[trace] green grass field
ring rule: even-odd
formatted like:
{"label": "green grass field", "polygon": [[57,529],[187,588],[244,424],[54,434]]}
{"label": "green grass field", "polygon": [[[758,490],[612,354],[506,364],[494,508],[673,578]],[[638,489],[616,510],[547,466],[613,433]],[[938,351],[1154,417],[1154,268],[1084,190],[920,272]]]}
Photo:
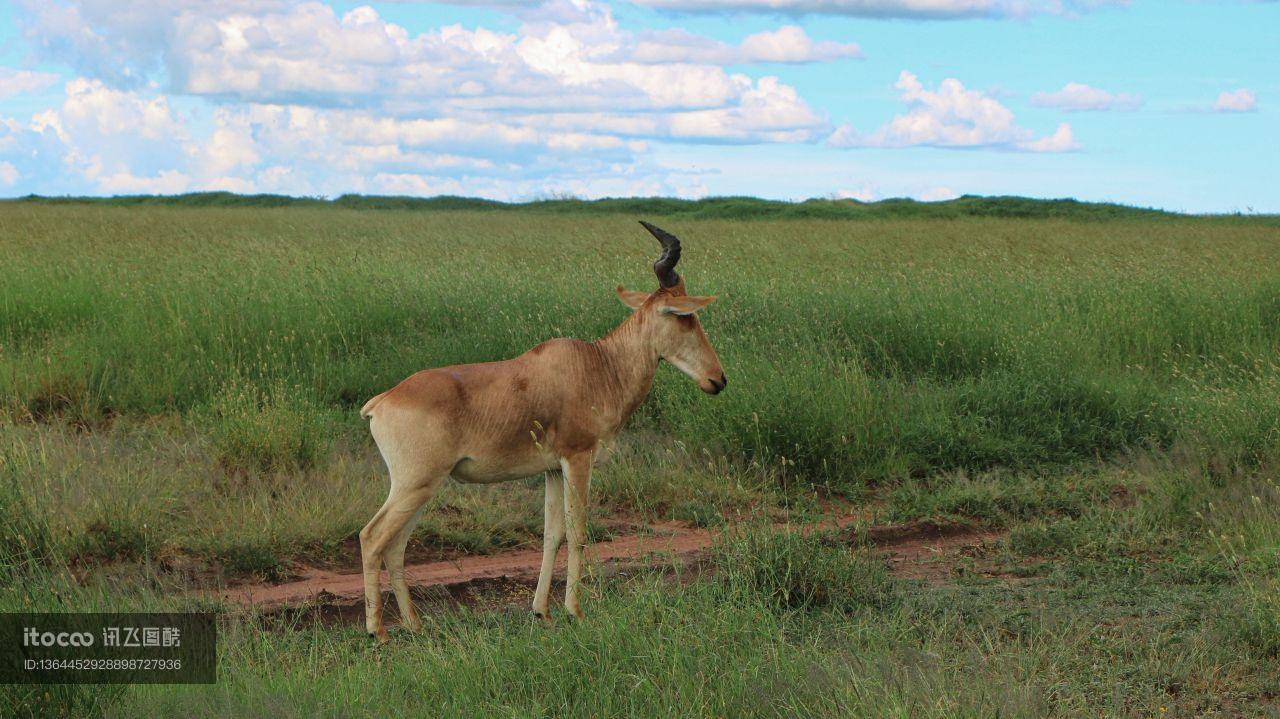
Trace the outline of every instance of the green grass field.
{"label": "green grass field", "polygon": [[[630,438],[593,484],[593,535],[608,535],[612,517],[730,526],[705,568],[593,579],[585,623],[546,630],[515,609],[435,606],[425,634],[374,647],[356,624],[278,628],[253,615],[224,615],[218,686],[6,688],[0,714],[280,716],[387,714],[538,716],[1263,716],[1280,714],[1280,489],[1280,225],[1274,218],[1184,217],[1118,207],[975,198],[937,204],[648,200],[491,207],[468,201],[347,198],[334,202],[209,198],[0,202],[0,453],[0,609],[193,608],[193,584],[281,578],[295,561],[349,561],[352,538],[385,496],[384,471],[356,409],[368,398],[424,367],[511,357],[552,336],[598,337],[626,317],[611,288],[651,289],[657,246],[634,221],[648,218],[683,238],[681,271],[692,293],[719,295],[702,319],[731,380],[728,392],[710,399],[669,366],[631,423]],[[827,535],[788,535],[760,518],[815,519],[832,506],[869,507],[879,522],[942,517],[1006,533],[981,555],[953,561],[943,582],[904,578],[886,570],[870,550]],[[537,480],[492,488],[447,487],[415,535],[445,555],[538,545],[542,487]]]}

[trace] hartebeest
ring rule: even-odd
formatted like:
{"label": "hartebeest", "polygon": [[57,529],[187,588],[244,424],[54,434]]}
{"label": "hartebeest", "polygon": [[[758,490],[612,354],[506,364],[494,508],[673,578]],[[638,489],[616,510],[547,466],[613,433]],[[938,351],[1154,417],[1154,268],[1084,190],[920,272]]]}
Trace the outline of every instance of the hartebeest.
{"label": "hartebeest", "polygon": [[678,238],[644,221],[640,223],[661,242],[663,253],[653,265],[660,287],[652,294],[615,288],[620,300],[635,311],[609,334],[594,342],[566,339],[551,339],[513,359],[424,370],[370,400],[361,410],[390,473],[390,489],[387,500],[360,533],[365,589],[366,629],[385,642],[379,575],[384,560],[404,624],[415,631],[422,627],[411,602],[404,574],[405,546],[426,502],[447,476],[464,483],[497,483],[545,473],[543,560],[533,603],[534,612],[548,622],[550,582],[556,554],[567,533],[569,543],[565,607],[573,616],[582,617],[578,596],[585,536],[585,510],[592,467],[599,454],[649,392],[660,360],[666,360],[695,380],[704,392],[717,395],[727,384],[723,369],[695,314],[715,298],[689,296],[675,268],[682,252]]}

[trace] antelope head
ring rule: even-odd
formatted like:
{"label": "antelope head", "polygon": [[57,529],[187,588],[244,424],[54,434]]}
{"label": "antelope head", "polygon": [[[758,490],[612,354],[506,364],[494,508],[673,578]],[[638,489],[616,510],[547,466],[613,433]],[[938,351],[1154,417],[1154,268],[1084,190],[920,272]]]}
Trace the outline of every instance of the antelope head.
{"label": "antelope head", "polygon": [[619,285],[616,290],[622,302],[634,311],[633,316],[646,331],[647,342],[660,358],[670,363],[694,380],[703,391],[711,395],[719,394],[726,386],[727,380],[721,364],[698,319],[697,312],[713,301],[715,296],[691,296],[687,294],[683,280],[674,269],[680,258],[681,248],[679,240],[669,233],[642,220],[641,224],[662,244],[663,252],[653,266],[660,288],[653,292],[630,291]]}

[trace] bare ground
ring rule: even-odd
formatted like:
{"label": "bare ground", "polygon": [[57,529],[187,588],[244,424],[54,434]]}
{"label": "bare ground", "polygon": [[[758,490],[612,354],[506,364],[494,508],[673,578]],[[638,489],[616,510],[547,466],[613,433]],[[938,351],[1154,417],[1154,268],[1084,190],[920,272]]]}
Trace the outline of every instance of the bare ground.
{"label": "bare ground", "polygon": [[[898,576],[932,582],[949,580],[958,562],[977,555],[1001,532],[965,525],[915,521],[897,525],[859,526],[860,515],[843,515],[823,523],[798,527],[800,531],[837,528],[849,544],[866,544],[883,557],[888,568]],[[406,577],[415,598],[450,604],[501,606],[527,602],[541,564],[541,550],[521,550],[406,565]],[[362,612],[363,578],[359,572],[344,572],[312,567],[299,567],[296,580],[278,584],[265,583],[247,584],[208,593],[219,599],[271,614],[299,610],[321,621],[354,618]],[[646,531],[590,544],[586,552],[595,567],[607,574],[643,567],[658,556],[668,563],[696,564],[704,557],[720,531],[671,522],[649,526]],[[562,549],[557,559],[557,570],[562,574],[567,553]],[[389,594],[383,573],[384,601]],[[394,602],[388,602],[388,609],[394,610]]]}

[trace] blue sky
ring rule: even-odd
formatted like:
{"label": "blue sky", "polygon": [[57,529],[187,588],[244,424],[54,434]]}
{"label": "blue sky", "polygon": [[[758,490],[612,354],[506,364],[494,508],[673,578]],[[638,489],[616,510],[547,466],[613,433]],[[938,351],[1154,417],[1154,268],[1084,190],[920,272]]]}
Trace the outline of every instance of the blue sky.
{"label": "blue sky", "polygon": [[1193,212],[1280,212],[1280,2],[1265,0],[478,0],[370,3],[279,0],[0,0],[0,196],[165,193],[215,189],[332,196],[344,193],[483,196],[514,201],[546,196],[749,195],[786,199],[825,197],[944,199],[962,194],[1007,194],[1104,200]]}

